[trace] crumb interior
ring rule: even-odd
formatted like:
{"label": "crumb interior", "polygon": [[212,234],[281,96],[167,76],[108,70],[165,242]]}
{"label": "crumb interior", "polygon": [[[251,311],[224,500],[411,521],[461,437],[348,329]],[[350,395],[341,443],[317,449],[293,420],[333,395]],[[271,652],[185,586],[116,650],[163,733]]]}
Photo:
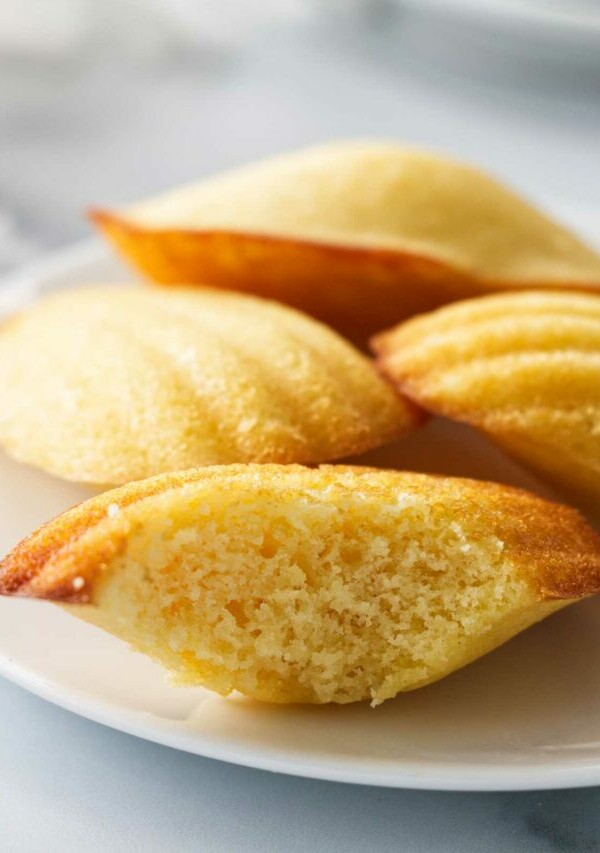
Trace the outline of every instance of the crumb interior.
{"label": "crumb interior", "polygon": [[205,685],[226,695],[233,689],[267,701],[346,702],[369,698],[375,705],[398,692],[421,686],[472,660],[543,615],[528,585],[505,556],[503,542],[485,529],[466,532],[460,518],[448,519],[448,510],[409,493],[393,500],[359,492],[329,501],[326,493],[313,494],[308,490],[300,496],[205,494],[200,500],[174,503],[162,495],[163,507],[153,511],[151,522],[141,518],[129,535],[127,549],[109,566],[101,583],[93,620],[104,620],[105,626],[166,665],[180,682]]}

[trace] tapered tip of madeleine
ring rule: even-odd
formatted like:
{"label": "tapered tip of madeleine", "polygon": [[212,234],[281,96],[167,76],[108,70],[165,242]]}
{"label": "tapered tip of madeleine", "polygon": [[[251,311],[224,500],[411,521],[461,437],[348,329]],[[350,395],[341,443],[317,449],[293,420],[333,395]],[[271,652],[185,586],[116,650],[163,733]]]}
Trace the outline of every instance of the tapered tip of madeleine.
{"label": "tapered tip of madeleine", "polygon": [[106,210],[102,208],[91,207],[86,209],[86,217],[92,222],[97,225],[101,225],[112,218],[112,214],[111,214]]}
{"label": "tapered tip of madeleine", "polygon": [[91,578],[72,569],[65,574],[63,567],[59,573],[53,574],[39,549],[34,547],[35,553],[29,549],[30,542],[26,548],[18,547],[0,562],[0,595],[57,601],[62,603],[83,604],[89,603],[91,599]]}

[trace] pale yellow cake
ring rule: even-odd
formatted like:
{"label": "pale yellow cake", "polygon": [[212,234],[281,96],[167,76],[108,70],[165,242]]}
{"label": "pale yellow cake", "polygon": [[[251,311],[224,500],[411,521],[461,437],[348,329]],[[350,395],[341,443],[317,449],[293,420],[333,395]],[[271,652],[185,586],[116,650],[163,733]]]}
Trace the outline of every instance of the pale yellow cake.
{"label": "pale yellow cake", "polygon": [[374,342],[381,368],[396,384],[400,390],[427,409],[476,426],[520,460],[595,509],[600,498],[600,296],[558,292],[522,292],[466,301],[415,319],[377,337]]}
{"label": "pale yellow cake", "polygon": [[272,297],[307,311],[358,339],[411,315],[471,295],[507,287],[600,287],[600,257],[572,234],[497,181],[474,168],[434,153],[387,142],[347,141],[287,154],[174,190],[120,211],[94,211],[91,215],[100,229],[125,257],[152,279],[164,283],[203,283]]}
{"label": "pale yellow cake", "polygon": [[233,690],[270,702],[346,703],[365,699],[376,703],[444,677],[566,604],[600,590],[600,539],[572,508],[551,503],[520,490],[489,483],[363,468],[237,465],[165,475],[108,492],[69,511],[23,541],[0,565],[0,593],[67,602],[72,613],[105,628],[162,663],[180,683],[205,686],[226,695]]}
{"label": "pale yellow cake", "polygon": [[160,473],[199,465],[238,462],[316,462],[353,455],[396,438],[419,421],[413,405],[400,400],[367,359],[331,330],[292,309],[266,300],[202,288],[132,288],[104,286],[65,291],[44,299],[0,326],[0,445],[17,458],[71,480],[98,483],[120,483]]}

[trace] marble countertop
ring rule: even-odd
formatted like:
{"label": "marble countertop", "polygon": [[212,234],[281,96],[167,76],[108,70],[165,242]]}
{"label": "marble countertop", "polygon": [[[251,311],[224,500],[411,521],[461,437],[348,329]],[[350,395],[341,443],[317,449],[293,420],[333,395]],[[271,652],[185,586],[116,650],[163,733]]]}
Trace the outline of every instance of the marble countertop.
{"label": "marble countertop", "polygon": [[[0,62],[0,270],[90,234],[81,212],[90,204],[120,202],[272,152],[334,138],[353,136],[392,137],[435,146],[490,168],[533,196],[589,209],[600,199],[600,75],[597,68],[557,74],[528,60],[466,55],[453,42],[427,39],[383,19],[367,28],[343,19],[252,32],[241,46],[207,44],[145,57],[101,50],[63,62]],[[518,794],[452,794],[373,789],[283,777],[182,754],[107,729],[55,708],[0,680],[0,847],[6,851],[292,851],[316,850],[489,851],[600,851],[600,791],[596,789]]]}
{"label": "marble countertop", "polygon": [[0,834],[2,850],[8,853],[63,851],[146,853],[201,851],[291,853],[310,851],[401,851],[405,853],[508,851],[516,853],[545,853],[551,851],[582,853],[600,849],[600,789],[590,789],[536,793],[457,794],[379,789],[279,776],[183,754],[106,729],[48,704],[7,683],[0,684],[0,725],[4,734],[0,740]]}

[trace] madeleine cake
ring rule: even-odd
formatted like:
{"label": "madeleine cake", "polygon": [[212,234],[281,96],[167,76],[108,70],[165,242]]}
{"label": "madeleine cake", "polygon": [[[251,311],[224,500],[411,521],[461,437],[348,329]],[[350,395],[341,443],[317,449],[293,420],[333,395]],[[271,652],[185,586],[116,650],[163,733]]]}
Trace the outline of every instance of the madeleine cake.
{"label": "madeleine cake", "polygon": [[17,546],[0,565],[0,593],[66,603],[73,614],[101,626],[163,664],[180,683],[202,685],[225,695],[234,690],[270,702],[344,703],[368,699],[376,704],[397,694],[430,683],[477,658],[566,604],[600,589],[600,539],[573,509],[546,501],[524,491],[484,482],[343,466],[310,469],[299,466],[234,465],[164,475],[108,492],[64,513]]}
{"label": "madeleine cake", "polygon": [[478,427],[523,462],[580,499],[595,505],[600,497],[600,296],[558,292],[523,292],[469,300],[420,317],[379,336],[373,342],[382,369],[404,393],[430,410]]}
{"label": "madeleine cake", "polygon": [[501,184],[473,168],[435,154],[386,142],[340,142],[289,154],[175,190],[120,211],[93,210],[92,219],[120,252],[151,279],[163,283],[204,283],[274,298],[315,315],[357,340],[409,316],[461,298],[506,287],[600,287],[600,257],[577,238]]}
{"label": "madeleine cake", "polygon": [[290,308],[261,299],[202,288],[126,288],[106,286],[64,291],[45,299],[0,325],[0,443],[12,456],[73,481],[116,484],[164,472],[201,465],[236,462],[316,462],[355,454],[396,438],[419,420],[412,404],[402,402],[369,361],[328,328]]}

